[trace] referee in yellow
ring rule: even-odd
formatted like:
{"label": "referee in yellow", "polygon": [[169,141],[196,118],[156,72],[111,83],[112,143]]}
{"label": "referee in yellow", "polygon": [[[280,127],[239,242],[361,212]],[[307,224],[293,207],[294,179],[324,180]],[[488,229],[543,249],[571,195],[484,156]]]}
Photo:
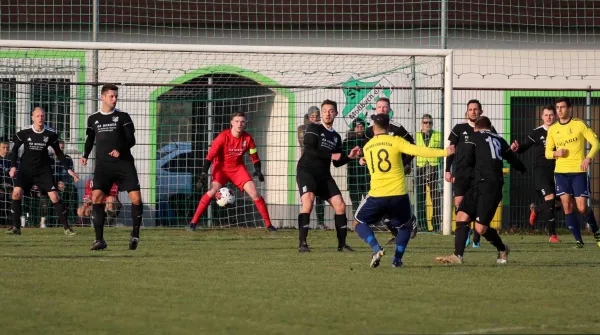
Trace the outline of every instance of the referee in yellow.
{"label": "referee in yellow", "polygon": [[[572,104],[569,98],[558,98],[555,103],[558,121],[548,128],[548,132],[545,153],[546,159],[556,159],[556,164],[554,173],[556,185],[556,196],[560,197],[564,211],[567,225],[576,240],[576,248],[583,248],[584,243],[582,237],[578,220],[574,208],[574,204],[592,230],[597,244],[600,248],[600,235],[598,225],[592,209],[588,207],[587,201],[590,196],[590,190],[587,170],[599,148],[599,144],[596,134],[580,119],[572,117]],[[586,156],[585,141],[591,143],[591,149]]]}

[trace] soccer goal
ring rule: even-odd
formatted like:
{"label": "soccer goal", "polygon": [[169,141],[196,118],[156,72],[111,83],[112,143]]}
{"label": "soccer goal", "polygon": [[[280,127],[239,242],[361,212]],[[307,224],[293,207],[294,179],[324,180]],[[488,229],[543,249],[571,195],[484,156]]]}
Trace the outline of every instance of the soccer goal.
{"label": "soccer goal", "polygon": [[[130,113],[135,124],[137,144],[133,149],[148,217],[144,221],[144,225],[183,226],[188,223],[202,194],[195,186],[207,151],[216,135],[229,127],[232,112],[242,111],[247,114],[247,131],[255,138],[266,179],[264,183],[255,181],[268,206],[273,223],[280,227],[295,227],[300,203],[295,178],[296,165],[301,153],[302,129],[311,119],[309,114],[325,99],[337,100],[339,114],[333,126],[347,142],[359,133],[355,126],[362,119],[368,126],[378,98],[390,98],[392,119],[414,136],[420,130],[423,115],[430,115],[445,147],[451,127],[453,56],[452,50],[294,47],[255,47],[247,46],[107,43],[0,40],[0,109],[0,136],[11,138],[15,131],[30,124],[29,112],[35,105],[46,108],[48,126],[55,128],[66,143],[66,152],[76,160],[82,155],[87,117],[98,110],[99,87],[107,83],[119,84],[118,108]],[[440,172],[435,183],[416,177],[416,160],[407,179],[415,211],[426,218],[421,229],[449,234],[451,229],[451,188],[443,179],[444,160],[432,165]],[[213,203],[200,224],[209,227],[261,227],[263,223],[251,199],[228,183],[229,188],[235,190],[236,199],[234,207],[222,208]],[[348,218],[352,217],[353,201],[364,196],[364,190],[357,186],[366,169],[332,168],[332,172],[347,204]],[[86,179],[91,177],[93,164],[83,167],[76,162],[74,169],[84,177],[76,186],[79,194],[70,206],[76,206],[81,200]],[[121,193],[123,222],[129,219],[126,193]],[[333,227],[333,211],[325,205],[324,224]],[[443,218],[441,225],[431,225],[432,217]],[[311,225],[318,225],[321,219],[314,214]],[[246,165],[251,174],[254,170],[247,156]]]}

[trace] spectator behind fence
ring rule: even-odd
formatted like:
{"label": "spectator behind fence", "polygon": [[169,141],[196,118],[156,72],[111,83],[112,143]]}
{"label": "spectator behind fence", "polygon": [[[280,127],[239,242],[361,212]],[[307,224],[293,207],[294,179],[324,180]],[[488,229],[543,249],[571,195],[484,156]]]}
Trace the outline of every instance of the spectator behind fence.
{"label": "spectator behind fence", "polygon": [[[298,127],[297,130],[298,141],[301,149],[301,154],[303,154],[304,146],[304,137],[307,127],[312,123],[316,123],[320,122],[320,109],[316,106],[312,106],[308,108],[308,112],[304,117],[304,124]],[[324,214],[325,208],[324,199],[317,196],[315,199],[315,209],[317,218],[318,226],[326,230],[326,227],[324,221]]]}
{"label": "spectator behind fence", "polygon": [[10,217],[10,209],[11,197],[13,185],[12,180],[9,175],[9,173],[11,166],[11,162],[9,152],[9,142],[4,138],[0,138],[0,226],[11,226]]}
{"label": "spectator behind fence", "polygon": [[[349,193],[351,200],[353,212],[356,212],[362,197],[367,195],[369,190],[370,180],[369,173],[366,165],[361,166],[358,160],[350,160],[347,166],[347,184]],[[361,119],[356,119],[351,125],[352,129],[348,131],[346,138],[343,143],[342,146],[345,152],[350,152],[351,149],[357,146],[363,148],[368,140],[365,135],[366,123]]]}
{"label": "spectator behind fence", "polygon": [[[53,157],[53,163],[52,168],[54,173],[55,181],[58,187],[61,198],[65,204],[67,212],[67,217],[72,220],[76,214],[75,210],[77,207],[77,190],[74,184],[73,179],[67,172],[69,169],[73,170],[73,160],[69,155],[65,154],[65,159],[68,165],[64,167],[54,152]],[[64,152],[65,142],[60,139],[59,144],[60,149]]]}
{"label": "spectator behind fence", "polygon": [[[427,227],[426,187],[429,186],[429,191],[433,206],[432,224],[433,230],[438,230],[441,218],[442,205],[441,204],[441,196],[439,179],[440,175],[439,171],[441,160],[440,158],[433,158],[417,157],[416,162],[417,169],[416,173],[417,193],[417,216],[420,227]],[[433,119],[431,115],[427,114],[422,116],[421,129],[415,136],[417,146],[433,148],[442,148],[442,140],[441,133],[433,129]]]}
{"label": "spectator behind fence", "polygon": [[[105,211],[107,214],[107,225],[116,225],[118,216],[122,206],[118,197],[119,191],[117,184],[115,182],[111,188],[109,194],[104,197],[103,201],[105,204]],[[90,218],[92,206],[91,196],[93,183],[91,179],[86,180],[85,194],[84,192],[83,202],[78,209],[77,214],[83,226],[93,226]]]}

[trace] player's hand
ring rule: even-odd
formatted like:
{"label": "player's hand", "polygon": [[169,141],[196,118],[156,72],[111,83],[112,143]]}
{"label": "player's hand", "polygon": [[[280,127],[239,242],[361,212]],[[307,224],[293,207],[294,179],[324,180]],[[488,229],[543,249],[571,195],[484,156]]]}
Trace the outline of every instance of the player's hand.
{"label": "player's hand", "polygon": [[359,160],[359,164],[362,166],[364,166],[366,163],[366,159],[363,157],[362,156]]}
{"label": "player's hand", "polygon": [[207,186],[208,182],[208,176],[206,173],[202,173],[198,180],[196,185],[198,189],[203,189]]}
{"label": "player's hand", "polygon": [[589,166],[590,165],[592,160],[588,157],[583,160],[580,167],[582,171],[587,171]]}
{"label": "player's hand", "polygon": [[77,182],[81,179],[79,177],[74,171],[70,169],[66,171],[68,172],[67,173],[72,177],[73,177],[74,181]]}
{"label": "player's hand", "polygon": [[519,145],[517,141],[516,140],[511,144],[510,148],[513,152],[517,152],[519,148]]}
{"label": "player's hand", "polygon": [[256,176],[260,182],[264,182],[264,176],[261,171],[256,170],[253,174],[253,176]]}
{"label": "player's hand", "polygon": [[405,175],[410,175],[410,174],[412,170],[410,165],[405,165],[404,167],[404,171]]}
{"label": "player's hand", "polygon": [[82,166],[86,166],[87,162],[87,158],[82,157],[80,160],[80,162]]}
{"label": "player's hand", "polygon": [[446,149],[446,151],[448,155],[448,156],[452,155],[456,152],[456,148],[455,145],[449,145]]}
{"label": "player's hand", "polygon": [[9,172],[9,174],[10,178],[14,178],[16,174],[17,169],[14,167],[12,167]]}
{"label": "player's hand", "polygon": [[568,154],[568,150],[566,148],[562,148],[560,149],[555,151],[554,153],[554,157],[566,157]]}
{"label": "player's hand", "polygon": [[350,152],[348,156],[348,158],[354,159],[358,157],[360,154],[360,148],[359,146],[355,146]]}
{"label": "player's hand", "polygon": [[117,151],[116,149],[112,151],[109,154],[109,156],[111,156],[115,158],[118,158],[120,154],[119,151]]}
{"label": "player's hand", "polygon": [[331,155],[331,159],[335,161],[339,160],[341,157],[341,153],[334,153]]}
{"label": "player's hand", "polygon": [[448,182],[452,183],[454,182],[454,178],[451,173],[452,172],[445,172],[445,180]]}

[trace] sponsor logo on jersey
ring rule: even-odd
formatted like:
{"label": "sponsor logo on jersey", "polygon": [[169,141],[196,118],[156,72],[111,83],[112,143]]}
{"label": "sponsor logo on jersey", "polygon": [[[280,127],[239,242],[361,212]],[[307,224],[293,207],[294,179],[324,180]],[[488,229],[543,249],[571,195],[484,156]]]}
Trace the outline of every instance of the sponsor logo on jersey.
{"label": "sponsor logo on jersey", "polygon": [[242,148],[246,146],[246,141],[243,141],[242,144]]}
{"label": "sponsor logo on jersey", "polygon": [[46,143],[47,143],[48,139],[48,137],[44,136],[43,138],[43,142]]}
{"label": "sponsor logo on jersey", "polygon": [[116,116],[112,118],[113,122],[118,122],[119,118],[120,117]]}

